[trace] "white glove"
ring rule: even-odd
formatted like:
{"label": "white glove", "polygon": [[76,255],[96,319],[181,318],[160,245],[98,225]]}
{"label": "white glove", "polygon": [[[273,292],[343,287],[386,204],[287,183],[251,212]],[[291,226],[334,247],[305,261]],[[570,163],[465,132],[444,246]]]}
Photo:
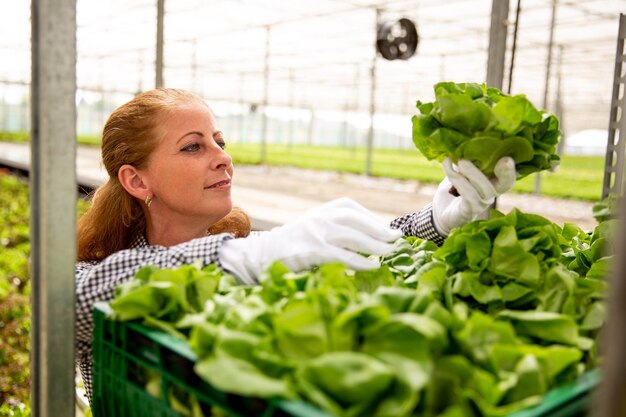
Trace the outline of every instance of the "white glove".
{"label": "white glove", "polygon": [[[443,236],[447,236],[453,228],[461,226],[483,215],[498,196],[510,190],[514,185],[516,178],[515,161],[510,157],[503,157],[497,163],[494,169],[494,178],[490,179],[471,162],[463,159],[459,160],[455,167],[448,157],[442,162],[446,177],[439,185],[434,197],[432,206],[434,224],[438,232]],[[449,193],[452,185],[457,189],[458,196]]]}
{"label": "white glove", "polygon": [[258,283],[258,277],[264,268],[275,261],[279,261],[295,272],[330,262],[342,262],[354,270],[370,270],[380,266],[377,262],[357,253],[381,255],[391,252],[395,246],[389,243],[402,236],[401,230],[390,228],[389,223],[373,214],[357,203],[347,198],[341,198],[312,209],[295,221],[262,233],[244,238],[228,240],[221,245],[218,256],[223,267],[239,278],[242,283],[251,285]]}

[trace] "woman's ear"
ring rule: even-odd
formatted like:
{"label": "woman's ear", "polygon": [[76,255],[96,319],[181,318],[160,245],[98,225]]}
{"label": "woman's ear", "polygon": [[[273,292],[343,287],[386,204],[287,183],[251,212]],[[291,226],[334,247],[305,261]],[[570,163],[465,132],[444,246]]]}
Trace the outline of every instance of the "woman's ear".
{"label": "woman's ear", "polygon": [[128,193],[141,200],[145,199],[148,193],[148,188],[141,173],[133,166],[126,164],[121,166],[118,172],[118,178],[121,184]]}

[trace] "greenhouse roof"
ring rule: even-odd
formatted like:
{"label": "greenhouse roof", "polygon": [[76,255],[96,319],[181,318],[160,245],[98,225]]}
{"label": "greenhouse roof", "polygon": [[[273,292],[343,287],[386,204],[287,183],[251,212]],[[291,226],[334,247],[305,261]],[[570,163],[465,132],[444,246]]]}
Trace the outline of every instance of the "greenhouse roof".
{"label": "greenhouse roof", "polygon": [[[210,102],[230,102],[248,105],[264,103],[266,81],[268,105],[334,111],[369,112],[372,80],[371,71],[375,55],[376,23],[408,18],[416,24],[419,40],[415,55],[407,60],[388,61],[379,56],[376,60],[375,102],[377,113],[413,114],[415,100],[427,101],[433,97],[432,86],[439,81],[485,81],[492,2],[487,0],[392,0],[388,1],[354,0],[283,1],[277,0],[181,0],[165,2],[164,39],[164,85],[190,89],[201,93]],[[607,128],[612,87],[619,17],[626,8],[625,0],[557,0],[549,81],[546,89],[552,0],[519,0],[510,2],[507,49],[503,89],[515,94],[524,93],[538,106],[554,111],[562,108],[564,121],[571,130],[586,128]],[[77,79],[78,89],[86,93],[104,91],[130,94],[154,87],[157,0],[111,0],[104,2],[77,0],[78,33]],[[11,86],[27,85],[30,77],[29,22],[29,2],[4,3],[0,31],[0,94]],[[515,37],[515,51],[511,78],[512,52]]]}

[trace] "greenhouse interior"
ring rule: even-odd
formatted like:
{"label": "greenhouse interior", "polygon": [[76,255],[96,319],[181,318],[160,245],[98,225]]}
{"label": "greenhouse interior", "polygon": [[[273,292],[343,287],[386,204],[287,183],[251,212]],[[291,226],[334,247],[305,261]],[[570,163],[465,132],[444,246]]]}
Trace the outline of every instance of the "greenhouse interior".
{"label": "greenhouse interior", "polygon": [[626,48],[626,0],[319,0],[315,2],[267,0],[35,0],[2,3],[0,39],[0,417],[211,417],[626,417],[626,263],[618,254],[626,250],[624,191]]}

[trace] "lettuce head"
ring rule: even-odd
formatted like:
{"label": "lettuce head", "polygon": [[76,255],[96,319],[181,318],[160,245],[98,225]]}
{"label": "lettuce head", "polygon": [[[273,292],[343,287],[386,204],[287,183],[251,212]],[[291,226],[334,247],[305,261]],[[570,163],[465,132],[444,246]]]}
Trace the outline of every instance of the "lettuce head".
{"label": "lettuce head", "polygon": [[488,176],[492,176],[495,165],[501,157],[510,156],[515,160],[518,179],[542,170],[553,170],[558,166],[560,159],[556,152],[558,142],[562,136],[558,120],[555,116],[538,109],[523,95],[506,95],[496,88],[488,87],[484,84],[470,83],[441,82],[434,85],[435,101],[427,103],[417,102],[419,113],[413,116],[413,142],[421,153],[429,160],[436,159],[440,161],[449,156],[454,163],[461,159],[467,159],[471,161]]}

